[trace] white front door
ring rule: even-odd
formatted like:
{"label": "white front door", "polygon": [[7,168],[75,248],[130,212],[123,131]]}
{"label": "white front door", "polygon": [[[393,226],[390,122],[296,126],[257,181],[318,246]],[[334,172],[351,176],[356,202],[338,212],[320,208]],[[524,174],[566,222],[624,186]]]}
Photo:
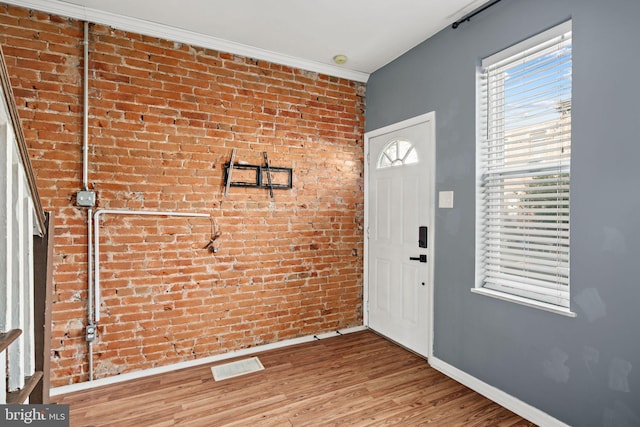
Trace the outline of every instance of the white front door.
{"label": "white front door", "polygon": [[435,143],[434,130],[434,113],[419,117],[367,133],[365,138],[368,149],[367,186],[367,230],[365,302],[367,326],[405,347],[425,357],[429,355],[431,319],[433,232],[432,226]]}

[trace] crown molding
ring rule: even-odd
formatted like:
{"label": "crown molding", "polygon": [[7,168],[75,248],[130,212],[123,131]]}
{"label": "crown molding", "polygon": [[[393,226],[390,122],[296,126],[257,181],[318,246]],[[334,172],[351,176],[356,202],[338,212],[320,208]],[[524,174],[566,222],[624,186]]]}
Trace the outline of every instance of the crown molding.
{"label": "crown molding", "polygon": [[81,6],[58,0],[3,0],[4,3],[57,15],[108,26],[122,30],[210,49],[238,55],[328,75],[366,83],[369,77],[368,73],[361,72],[314,61],[307,60],[247,45],[161,24]]}

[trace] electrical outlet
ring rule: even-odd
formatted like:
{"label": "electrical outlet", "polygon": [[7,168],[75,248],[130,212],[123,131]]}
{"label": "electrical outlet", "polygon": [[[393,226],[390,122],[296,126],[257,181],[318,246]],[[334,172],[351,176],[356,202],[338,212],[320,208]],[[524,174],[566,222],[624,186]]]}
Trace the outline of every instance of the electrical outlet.
{"label": "electrical outlet", "polygon": [[96,325],[92,324],[90,324],[86,326],[86,341],[88,342],[92,342],[95,340],[96,336],[97,329]]}

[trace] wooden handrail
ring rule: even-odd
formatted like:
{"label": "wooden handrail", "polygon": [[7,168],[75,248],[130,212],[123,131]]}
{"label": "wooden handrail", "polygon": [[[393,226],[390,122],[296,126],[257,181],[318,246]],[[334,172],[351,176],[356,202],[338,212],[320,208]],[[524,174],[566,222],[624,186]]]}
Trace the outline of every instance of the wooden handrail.
{"label": "wooden handrail", "polygon": [[8,346],[19,337],[22,333],[22,329],[12,329],[5,333],[0,333],[0,353],[7,349]]}
{"label": "wooden handrail", "polygon": [[45,233],[45,216],[41,201],[36,184],[35,175],[32,167],[22,126],[19,117],[10,81],[9,76],[1,46],[0,47],[0,84],[3,93],[0,97],[0,102],[5,102],[13,129],[29,189],[34,208],[36,221],[38,228],[41,233]]}
{"label": "wooden handrail", "polygon": [[37,371],[31,376],[25,377],[24,386],[20,389],[13,392],[7,392],[7,404],[20,404],[24,403],[38,383],[39,383],[43,376],[43,371]]}

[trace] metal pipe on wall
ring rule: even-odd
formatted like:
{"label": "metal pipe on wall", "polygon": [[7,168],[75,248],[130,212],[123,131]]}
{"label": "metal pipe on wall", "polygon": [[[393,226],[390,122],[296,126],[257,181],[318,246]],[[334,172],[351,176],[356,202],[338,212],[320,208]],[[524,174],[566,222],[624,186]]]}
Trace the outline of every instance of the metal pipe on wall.
{"label": "metal pipe on wall", "polygon": [[[128,215],[144,215],[190,217],[210,217],[210,214],[162,211],[119,210],[111,209],[99,209],[94,212],[93,207],[86,205],[81,206],[87,206],[87,237],[88,241],[87,250],[88,255],[87,268],[88,295],[87,306],[87,328],[86,333],[88,344],[88,372],[89,381],[93,381],[94,377],[93,360],[93,340],[96,335],[96,324],[100,319],[100,291],[99,238],[100,216],[105,214]],[[84,54],[83,85],[83,130],[82,157],[83,161],[82,180],[82,191],[89,191],[88,165],[89,161],[88,156],[89,150],[88,143],[89,135],[88,131],[89,89],[89,23],[84,21],[84,31],[83,50]]]}
{"label": "metal pipe on wall", "polygon": [[[92,222],[93,209],[89,208],[87,211],[88,244],[88,287],[87,310],[87,326],[92,328],[94,327],[93,312],[93,262],[92,239]],[[93,369],[92,350],[93,342],[89,340],[88,345],[89,347],[88,352],[89,362],[88,360],[89,372],[89,381],[93,381]]]}
{"label": "metal pipe on wall", "polygon": [[[83,160],[82,181],[82,190],[88,191],[88,118],[89,96],[88,91],[89,83],[88,79],[89,59],[89,24],[86,20],[84,24],[83,57],[84,61],[83,68],[83,125],[82,136],[83,140],[82,149]],[[88,293],[87,304],[87,327],[92,328],[94,323],[93,318],[93,275],[92,230],[92,222],[93,210],[90,206],[87,210],[87,289]],[[93,381],[93,360],[92,353],[93,341],[88,341],[88,362],[89,370],[88,377],[89,381]]]}
{"label": "metal pipe on wall", "polygon": [[83,145],[82,149],[83,153],[83,190],[88,190],[88,97],[88,91],[89,47],[89,24],[86,20],[84,23],[84,35],[83,48],[84,54],[83,87]]}

